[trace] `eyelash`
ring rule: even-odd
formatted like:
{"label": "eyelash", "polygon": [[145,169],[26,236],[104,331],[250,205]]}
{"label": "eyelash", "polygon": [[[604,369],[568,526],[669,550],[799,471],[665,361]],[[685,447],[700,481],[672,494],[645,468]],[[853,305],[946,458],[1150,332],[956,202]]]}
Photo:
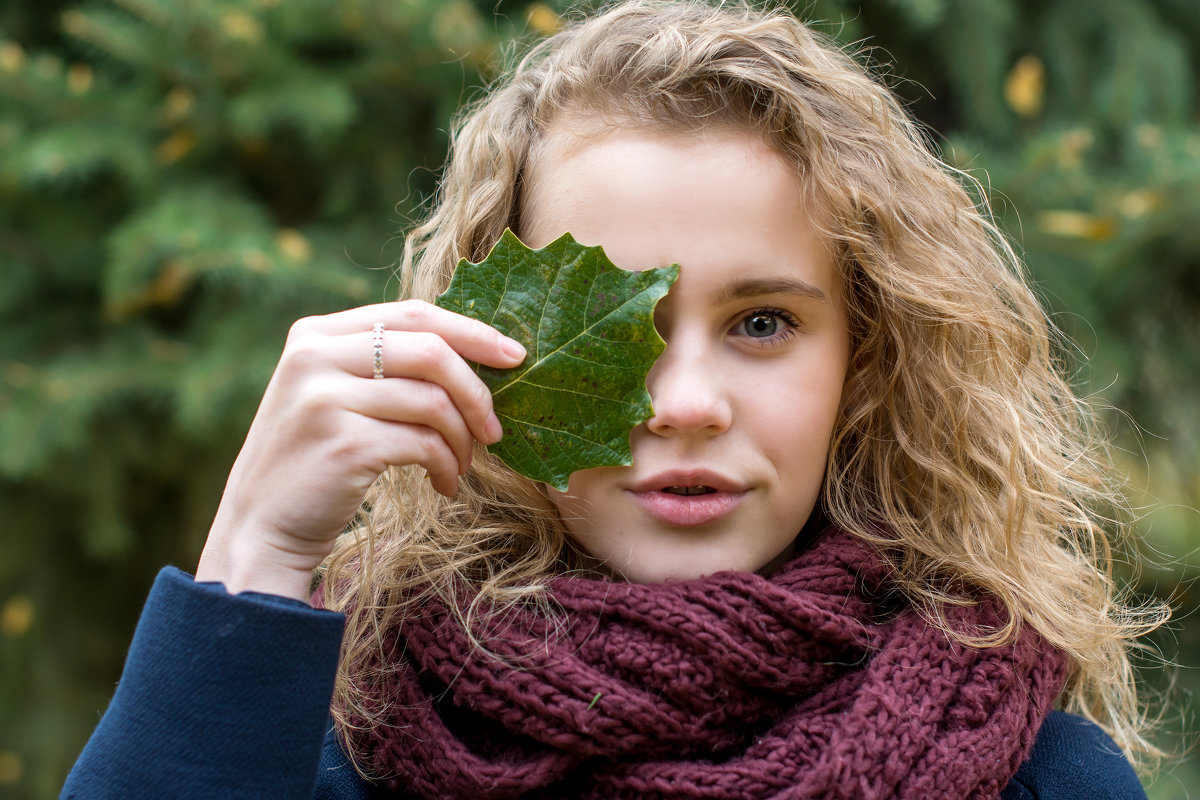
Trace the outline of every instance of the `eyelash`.
{"label": "eyelash", "polygon": [[794,315],[783,309],[767,307],[752,310],[742,315],[733,327],[732,331],[743,329],[746,322],[755,317],[775,317],[783,323],[783,327],[770,336],[762,337],[754,337],[742,332],[743,337],[756,341],[756,346],[774,347],[781,345],[796,335],[796,331],[800,328],[800,322]]}

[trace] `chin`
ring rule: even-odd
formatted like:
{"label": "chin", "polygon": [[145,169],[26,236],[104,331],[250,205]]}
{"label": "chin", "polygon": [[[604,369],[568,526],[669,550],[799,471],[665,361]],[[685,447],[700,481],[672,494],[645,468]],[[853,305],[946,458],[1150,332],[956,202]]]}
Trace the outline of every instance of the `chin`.
{"label": "chin", "polygon": [[653,558],[635,559],[615,569],[610,561],[605,570],[617,578],[631,583],[648,584],[697,579],[723,571],[756,571],[748,565],[746,559],[711,553],[699,554],[689,557],[678,552]]}

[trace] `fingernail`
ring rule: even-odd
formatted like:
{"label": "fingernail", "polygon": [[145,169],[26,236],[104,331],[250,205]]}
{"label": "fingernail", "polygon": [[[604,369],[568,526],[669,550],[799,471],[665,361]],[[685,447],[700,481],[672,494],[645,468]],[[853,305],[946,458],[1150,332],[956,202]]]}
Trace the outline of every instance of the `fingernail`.
{"label": "fingernail", "polygon": [[508,356],[522,360],[526,357],[526,349],[518,342],[507,337],[500,336],[500,343],[502,351]]}
{"label": "fingernail", "polygon": [[495,413],[493,411],[485,423],[485,431],[489,438],[487,444],[491,444],[500,440],[503,435],[503,427]]}

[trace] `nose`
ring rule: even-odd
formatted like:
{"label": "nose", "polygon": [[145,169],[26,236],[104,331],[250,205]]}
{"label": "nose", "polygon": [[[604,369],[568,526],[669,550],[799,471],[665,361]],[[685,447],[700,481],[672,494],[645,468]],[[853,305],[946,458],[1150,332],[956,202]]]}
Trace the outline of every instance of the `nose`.
{"label": "nose", "polygon": [[727,392],[731,389],[723,372],[700,348],[687,346],[683,343],[671,343],[657,361],[646,378],[655,415],[646,422],[647,429],[654,434],[665,437],[689,434],[716,435],[728,430],[732,420],[732,411]]}

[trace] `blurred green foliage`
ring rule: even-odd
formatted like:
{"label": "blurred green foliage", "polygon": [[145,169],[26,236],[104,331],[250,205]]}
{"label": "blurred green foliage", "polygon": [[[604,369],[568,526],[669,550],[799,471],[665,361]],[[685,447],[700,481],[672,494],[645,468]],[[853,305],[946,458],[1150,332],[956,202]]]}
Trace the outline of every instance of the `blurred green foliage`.
{"label": "blurred green foliage", "polygon": [[[509,40],[552,31],[562,4],[469,0],[6,0],[0,11],[0,567],[0,797],[52,798],[112,692],[144,593],[162,563],[193,567],[230,466],[293,319],[393,297],[396,236],[434,191],[453,111],[495,74]],[[1072,356],[1080,384],[1145,427],[1111,415],[1140,516],[1136,529],[1158,565],[1130,575],[1140,593],[1173,599],[1182,621],[1159,643],[1168,659],[1200,665],[1200,628],[1185,617],[1198,607],[1192,586],[1200,569],[1200,416],[1195,409],[1200,381],[1200,20],[1192,0],[816,0],[797,4],[800,13],[843,41],[877,47],[872,57],[954,165],[981,179],[1058,322],[1079,346]],[[1200,782],[1200,767],[1184,758],[1149,786],[1155,799],[1180,798]],[[1189,726],[1197,677],[1184,667],[1165,709],[1166,732]]]}

